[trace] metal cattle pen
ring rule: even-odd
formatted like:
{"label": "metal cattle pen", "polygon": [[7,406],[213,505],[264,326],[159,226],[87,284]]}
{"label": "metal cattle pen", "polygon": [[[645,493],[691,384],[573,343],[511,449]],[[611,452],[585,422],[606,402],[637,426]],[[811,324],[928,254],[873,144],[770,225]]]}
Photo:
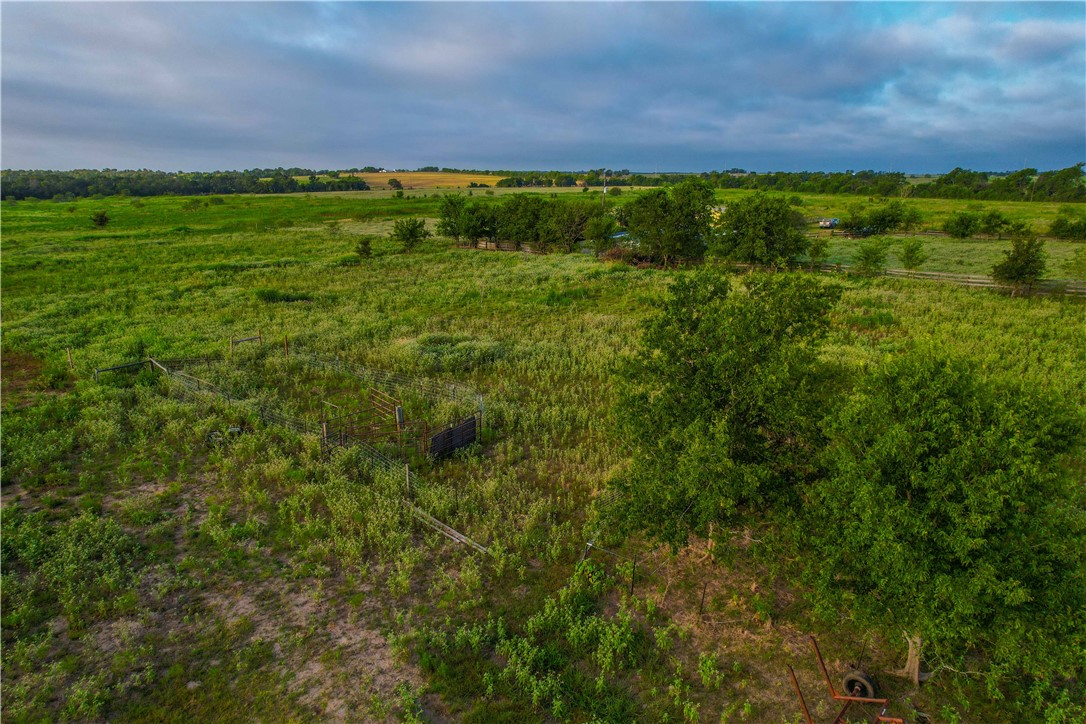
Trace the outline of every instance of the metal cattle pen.
{"label": "metal cattle pen", "polygon": [[[148,370],[157,370],[166,376],[174,389],[189,394],[201,393],[221,398],[230,405],[252,412],[266,424],[284,427],[301,434],[320,435],[322,452],[329,452],[336,447],[354,447],[372,468],[388,474],[404,476],[404,496],[402,502],[416,519],[453,541],[470,547],[480,552],[489,553],[489,549],[430,515],[412,502],[413,492],[422,482],[406,463],[394,460],[373,445],[383,436],[396,436],[401,453],[407,440],[424,455],[429,452],[432,442],[429,426],[425,422],[406,421],[400,401],[379,389],[370,388],[370,408],[318,422],[287,415],[272,406],[257,400],[242,398],[188,373],[183,369],[204,366],[209,372],[213,363],[226,362],[220,358],[196,357],[162,360],[149,358],[106,368],[94,368],[96,383],[101,372],[138,371],[146,366]],[[334,370],[361,379],[402,386],[417,385],[425,395],[477,404],[477,409],[469,417],[451,423],[437,433],[439,457],[444,457],[460,447],[475,442],[483,411],[483,397],[456,385],[417,381],[396,373],[368,370],[360,366],[310,353],[302,353],[303,361],[315,367]],[[231,342],[263,340],[259,336]],[[284,355],[289,354],[284,343]],[[392,418],[381,422],[381,417]]]}

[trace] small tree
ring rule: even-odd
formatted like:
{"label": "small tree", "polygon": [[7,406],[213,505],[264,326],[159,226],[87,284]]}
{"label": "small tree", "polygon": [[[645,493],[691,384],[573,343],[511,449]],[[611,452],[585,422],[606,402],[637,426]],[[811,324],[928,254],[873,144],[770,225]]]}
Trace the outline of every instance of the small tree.
{"label": "small tree", "polygon": [[390,189],[397,190],[403,190],[403,185],[399,180],[395,178],[388,178],[387,184]]}
{"label": "small tree", "polygon": [[466,198],[457,194],[447,194],[442,197],[439,214],[439,220],[437,226],[437,232],[442,235],[453,239],[458,246],[463,233],[464,213],[467,202]]}
{"label": "small tree", "polygon": [[861,242],[858,248],[853,267],[854,271],[865,276],[873,276],[881,274],[885,268],[885,264],[887,253],[887,247],[885,241],[880,238],[872,238]]}
{"label": "small tree", "polygon": [[555,200],[546,205],[541,221],[540,240],[548,250],[557,249],[569,253],[575,251],[579,242],[586,238],[586,231],[589,220],[601,213],[600,208],[594,204],[582,202],[567,202]]}
{"label": "small tree", "polygon": [[997,210],[989,210],[980,218],[979,229],[990,238],[994,236],[1001,238],[1003,230],[1007,228],[1010,222],[1008,218],[1001,212]]}
{"label": "small tree", "polygon": [[404,219],[397,219],[394,223],[391,238],[402,243],[405,252],[410,252],[417,246],[420,241],[431,236],[431,233],[426,229],[424,220],[417,218],[408,218]]}
{"label": "small tree", "polygon": [[372,256],[372,246],[371,237],[368,235],[363,235],[358,241],[355,250],[356,254],[363,260],[368,259]]}
{"label": "small tree", "polygon": [[1033,236],[1023,236],[1012,240],[1012,248],[1004,252],[1005,258],[994,266],[992,270],[992,276],[998,282],[1017,287],[1025,287],[1028,294],[1034,282],[1042,277],[1046,268],[1046,255],[1043,241]]}
{"label": "small tree", "polygon": [[824,236],[818,236],[810,240],[807,253],[812,270],[819,266],[825,261],[828,256],[829,238]]}
{"label": "small tree", "polygon": [[841,291],[807,274],[757,274],[746,278],[744,290],[735,289],[727,276],[712,266],[676,279],[659,315],[647,322],[638,354],[622,368],[623,386],[616,415],[623,438],[631,448],[631,463],[616,485],[626,493],[616,515],[632,529],[640,529],[662,542],[683,545],[690,534],[708,536],[710,526],[763,520],[770,511],[792,507],[798,485],[811,471],[811,457],[820,446],[819,417],[825,385],[820,384],[819,343],[829,326],[829,313]]}
{"label": "small tree", "polygon": [[969,212],[963,211],[959,211],[951,214],[944,223],[943,228],[947,234],[955,238],[968,238],[976,234],[980,227],[981,220],[979,215]]}
{"label": "small tree", "polygon": [[637,245],[640,254],[667,264],[677,260],[696,260],[704,257],[712,231],[712,217],[713,189],[705,179],[689,178],[668,189],[659,188],[641,195],[622,209],[631,238]]}
{"label": "small tree", "polygon": [[461,234],[474,244],[481,240],[495,240],[497,233],[497,217],[494,208],[473,202],[466,205],[461,215]]}
{"label": "small tree", "polygon": [[923,217],[919,209],[914,204],[905,204],[902,208],[900,226],[906,233],[911,232],[922,223]]}
{"label": "small tree", "polygon": [[103,228],[110,222],[110,218],[106,211],[102,210],[92,213],[91,220],[96,228]]}
{"label": "small tree", "polygon": [[908,238],[903,241],[901,246],[900,259],[902,266],[907,270],[914,270],[919,268],[930,256],[925,252],[922,240],[914,238]]}

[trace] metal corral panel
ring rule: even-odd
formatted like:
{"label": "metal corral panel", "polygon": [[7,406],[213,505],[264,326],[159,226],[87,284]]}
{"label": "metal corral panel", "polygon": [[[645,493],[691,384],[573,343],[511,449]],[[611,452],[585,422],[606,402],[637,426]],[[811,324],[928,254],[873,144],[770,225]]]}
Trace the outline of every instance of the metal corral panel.
{"label": "metal corral panel", "polygon": [[453,426],[435,434],[431,438],[429,446],[429,453],[435,459],[440,459],[452,454],[456,450],[472,444],[476,441],[478,424],[476,415],[472,415]]}

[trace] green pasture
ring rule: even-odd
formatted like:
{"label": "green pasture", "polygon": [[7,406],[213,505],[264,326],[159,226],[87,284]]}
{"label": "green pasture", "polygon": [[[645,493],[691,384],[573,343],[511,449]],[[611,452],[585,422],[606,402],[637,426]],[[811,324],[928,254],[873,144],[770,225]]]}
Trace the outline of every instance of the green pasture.
{"label": "green pasture", "polygon": [[[1012,221],[1022,221],[1028,223],[1039,233],[1043,234],[1061,208],[1068,207],[1078,209],[1079,205],[1046,202],[984,201],[920,198],[903,197],[903,201],[914,206],[922,213],[921,229],[941,230],[943,223],[950,214],[956,211],[978,211],[999,210]],[[847,195],[801,193],[786,193],[788,197],[796,196],[804,202],[796,208],[808,217],[844,218],[852,207],[871,208],[888,200],[883,198]],[[727,203],[728,198],[745,196],[755,192],[743,190],[718,190],[715,197],[722,203]]]}
{"label": "green pasture", "polygon": [[[903,644],[856,628],[845,611],[832,627],[811,614],[799,588],[738,550],[713,566],[702,542],[674,553],[601,527],[593,502],[629,457],[610,425],[616,363],[636,347],[640,326],[681,270],[639,269],[578,254],[542,256],[457,249],[433,237],[409,254],[380,239],[367,260],[352,253],[360,233],[385,234],[396,217],[437,218],[437,197],[362,192],[351,194],[126,199],[3,203],[3,677],[7,720],[118,719],[185,721],[210,718],[516,721],[573,720],[799,721],[784,664],[793,663],[807,691],[821,684],[803,637],[815,632],[835,666],[866,645],[867,666],[881,672],[901,664]],[[363,365],[472,386],[486,397],[483,443],[427,470],[415,503],[493,551],[486,557],[414,524],[399,503],[402,483],[367,471],[350,452],[322,460],[317,439],[262,425],[218,401],[172,397],[155,373],[91,379],[92,369],[152,355],[162,358],[227,352],[228,340],[260,332],[269,341],[262,358],[252,346],[237,351],[261,362],[232,372],[310,412],[325,390],[346,403],[352,386],[330,373],[293,375],[280,342],[349,357]],[[1061,298],[1016,298],[922,281],[825,277],[845,287],[825,354],[854,371],[921,341],[976,362],[987,376],[1030,382],[1086,409],[1086,306]],[[1021,721],[1034,712],[1009,689],[1000,702],[971,676],[943,671],[917,693],[883,675],[899,716],[923,711],[941,721]],[[1007,242],[939,241],[925,270],[982,272]],[[631,596],[627,563],[598,552],[573,576],[589,540],[642,563]],[[851,199],[805,196],[805,215],[840,215]],[[229,444],[209,447],[207,434],[240,423],[247,431]],[[999,204],[1041,222],[1057,210]],[[916,202],[936,222],[951,202],[921,200]],[[854,245],[834,240],[831,261],[849,261]],[[89,221],[98,209],[112,218],[102,230]],[[709,623],[696,616],[703,591]]]}

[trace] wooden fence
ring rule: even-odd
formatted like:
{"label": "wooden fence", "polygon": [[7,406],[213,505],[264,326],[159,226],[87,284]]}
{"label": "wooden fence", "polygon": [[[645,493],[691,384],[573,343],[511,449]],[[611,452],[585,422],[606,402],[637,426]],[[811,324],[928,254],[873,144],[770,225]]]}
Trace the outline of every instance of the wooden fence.
{"label": "wooden fence", "polygon": [[[879,274],[887,277],[927,280],[954,284],[959,286],[991,289],[1011,294],[1023,293],[1049,295],[1086,296],[1086,281],[1042,279],[1030,285],[1016,286],[1002,284],[997,282],[989,276],[933,272],[914,271],[899,269],[886,269]],[[822,263],[817,265],[797,263],[790,265],[790,269],[805,269],[827,273],[856,273],[852,265]],[[743,270],[755,270],[768,268],[763,266],[740,262],[725,262],[728,266]]]}
{"label": "wooden fence", "polygon": [[545,253],[542,249],[538,249],[529,244],[523,244],[519,246],[514,242],[510,241],[496,241],[482,240],[468,245],[462,248],[511,252],[519,251],[534,254],[541,254]]}

